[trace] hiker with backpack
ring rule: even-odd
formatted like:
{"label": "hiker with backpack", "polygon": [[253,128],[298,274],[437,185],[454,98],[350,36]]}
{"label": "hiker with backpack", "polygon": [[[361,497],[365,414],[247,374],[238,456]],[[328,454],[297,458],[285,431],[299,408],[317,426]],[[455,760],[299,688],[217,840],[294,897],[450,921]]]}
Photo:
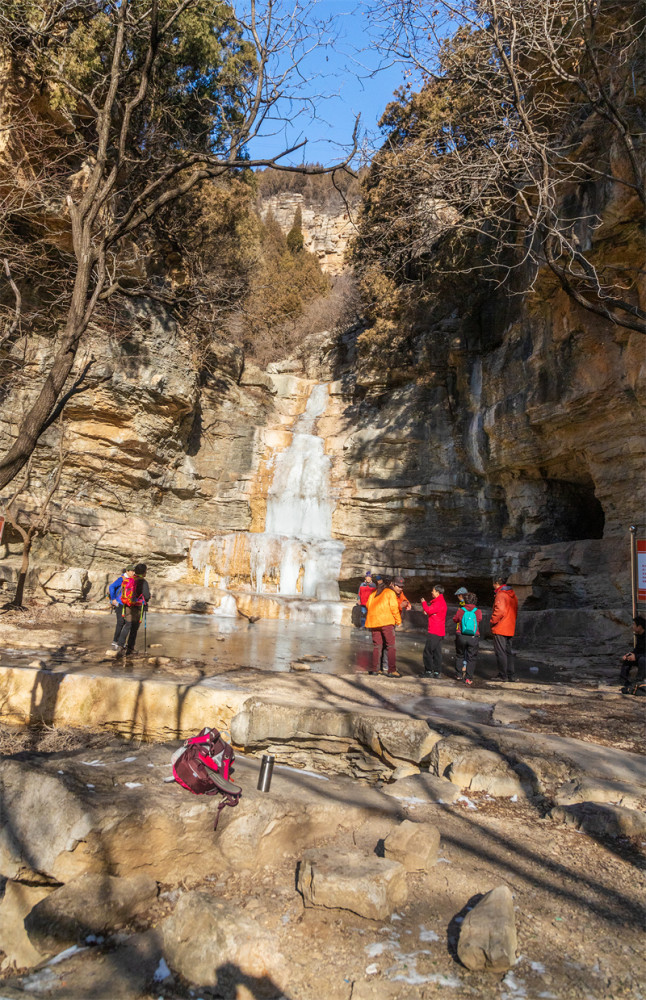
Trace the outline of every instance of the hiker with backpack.
{"label": "hiker with backpack", "polygon": [[388,665],[387,676],[398,678],[402,676],[397,669],[396,662],[395,627],[401,624],[401,615],[397,598],[394,591],[386,585],[384,579],[377,575],[377,587],[367,598],[367,613],[365,627],[371,631],[373,644],[372,657],[372,669],[368,672],[373,675],[379,674],[383,647],[387,650]]}
{"label": "hiker with backpack", "polygon": [[436,583],[432,588],[430,604],[422,599],[422,609],[428,617],[428,634],[423,653],[424,674],[428,677],[440,677],[442,664],[442,641],[446,633],[446,623],[447,605],[444,596],[444,588]]}
{"label": "hiker with backpack", "polygon": [[[468,592],[466,587],[460,586],[454,595],[458,598],[458,610],[464,608],[466,596]],[[456,627],[456,658],[458,653],[458,643],[459,627]],[[467,661],[466,663],[466,656],[463,660],[462,666],[466,669]]]}
{"label": "hiker with backpack", "polygon": [[479,629],[482,618],[482,611],[476,607],[477,598],[474,593],[468,592],[465,596],[463,605],[459,607],[453,618],[457,628],[456,637],[456,654],[455,677],[457,681],[464,681],[467,687],[473,685],[475,666],[479,647],[480,633]]}
{"label": "hiker with backpack", "polygon": [[118,639],[124,624],[124,609],[121,597],[122,586],[124,578],[133,574],[133,566],[128,566],[123,569],[122,573],[108,588],[108,593],[111,609],[115,610],[116,620],[115,630],[112,645],[112,649],[118,649]]}
{"label": "hiker with backpack", "polygon": [[124,610],[124,619],[121,631],[116,639],[116,645],[118,650],[128,656],[133,655],[137,635],[141,622],[145,620],[146,611],[151,598],[149,586],[145,578],[147,570],[146,564],[140,563],[135,566],[133,574],[123,577],[121,592],[121,600]]}

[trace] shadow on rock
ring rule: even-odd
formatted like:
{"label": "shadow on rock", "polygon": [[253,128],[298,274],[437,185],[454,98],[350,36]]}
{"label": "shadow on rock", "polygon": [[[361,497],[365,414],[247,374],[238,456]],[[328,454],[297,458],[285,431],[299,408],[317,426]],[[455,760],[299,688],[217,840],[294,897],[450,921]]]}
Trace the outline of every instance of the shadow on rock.
{"label": "shadow on rock", "polygon": [[480,901],[484,897],[484,893],[478,893],[471,897],[462,909],[458,913],[454,915],[447,928],[447,950],[456,963],[462,965],[458,956],[457,947],[462,924],[466,916]]}

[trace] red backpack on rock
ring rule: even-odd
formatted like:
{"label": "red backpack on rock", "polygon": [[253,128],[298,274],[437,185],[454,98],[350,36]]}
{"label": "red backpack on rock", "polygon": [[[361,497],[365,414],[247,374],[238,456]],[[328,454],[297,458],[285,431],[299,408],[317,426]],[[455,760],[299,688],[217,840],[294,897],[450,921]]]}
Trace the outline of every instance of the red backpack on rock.
{"label": "red backpack on rock", "polygon": [[189,738],[172,756],[173,777],[183,787],[195,794],[222,795],[223,799],[219,804],[213,830],[217,829],[220,812],[226,806],[237,806],[242,792],[241,787],[231,782],[229,778],[235,758],[234,750],[222,737],[218,730],[205,727],[197,736]]}

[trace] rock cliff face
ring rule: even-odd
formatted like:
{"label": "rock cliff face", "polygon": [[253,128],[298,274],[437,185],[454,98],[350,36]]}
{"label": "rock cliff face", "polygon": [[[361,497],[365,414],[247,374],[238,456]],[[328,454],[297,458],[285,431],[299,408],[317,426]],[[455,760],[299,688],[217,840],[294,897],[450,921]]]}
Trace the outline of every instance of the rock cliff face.
{"label": "rock cliff face", "polygon": [[[419,338],[412,366],[369,366],[357,351],[357,330],[337,339],[324,334],[312,340],[300,359],[255,370],[233,344],[214,346],[214,374],[200,379],[187,353],[182,330],[156,307],[140,303],[133,314],[129,338],[116,343],[99,333],[94,347],[115,372],[109,382],[72,400],[66,411],[67,464],[64,491],[51,533],[33,547],[31,590],[61,599],[103,599],[106,583],[131,559],[147,560],[161,606],[184,610],[209,610],[222,605],[228,589],[235,592],[239,609],[277,616],[288,614],[279,598],[278,572],[266,567],[261,597],[255,597],[248,551],[235,542],[236,533],[263,533],[277,458],[292,442],[314,384],[326,383],[329,401],[314,425],[328,459],[332,539],[343,544],[339,580],[342,595],[351,596],[366,567],[405,573],[408,595],[416,600],[438,578],[448,589],[467,580],[486,600],[492,571],[508,570],[526,608],[526,629],[559,645],[563,635],[613,637],[630,609],[628,526],[642,517],[644,508],[644,340],[575,309],[565,295],[555,289],[526,299],[513,315],[494,313],[466,326],[458,308],[438,327]],[[8,531],[0,551],[0,570],[9,590],[19,562],[19,540]],[[35,460],[36,478],[43,481],[56,453],[57,430],[51,429]],[[224,556],[204,557],[205,545],[222,536],[234,537]],[[5,410],[0,418],[5,440],[17,414]]]}
{"label": "rock cliff face", "polygon": [[352,211],[344,207],[328,207],[306,203],[300,193],[285,192],[277,195],[260,199],[258,205],[259,214],[263,217],[269,212],[274,216],[285,233],[291,229],[297,209],[301,209],[305,250],[317,254],[323,271],[332,275],[338,274],[343,270],[345,252],[350,240],[355,233]]}

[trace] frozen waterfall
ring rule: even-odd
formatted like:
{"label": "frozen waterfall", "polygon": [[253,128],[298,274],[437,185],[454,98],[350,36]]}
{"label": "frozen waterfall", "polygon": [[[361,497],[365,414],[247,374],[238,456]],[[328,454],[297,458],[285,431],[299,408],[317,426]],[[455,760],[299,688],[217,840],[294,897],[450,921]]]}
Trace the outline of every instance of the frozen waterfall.
{"label": "frozen waterfall", "polygon": [[[338,578],[340,574],[343,543],[332,539],[332,517],[334,506],[330,485],[330,460],[325,453],[324,439],[316,434],[316,420],[326,412],[329,398],[328,385],[316,384],[311,388],[304,412],[294,420],[290,445],[274,458],[272,483],[268,491],[264,533],[239,532],[193,543],[191,557],[194,568],[204,572],[205,584],[236,592],[251,592],[262,596],[279,595],[284,598],[300,599],[299,606],[290,609],[289,616],[320,618],[319,612],[312,602],[339,602]],[[310,614],[306,612],[303,598],[309,602]],[[338,604],[338,615],[329,610],[333,620],[341,615]]]}
{"label": "frozen waterfall", "polygon": [[[314,433],[316,419],[325,412],[328,401],[328,388],[324,383],[313,386],[304,413],[295,421],[292,444],[277,457],[273,481],[268,494],[265,532],[254,537],[252,544],[252,574],[257,592],[262,592],[264,575],[271,564],[278,569],[278,593],[333,601],[339,599],[338,581],[343,545],[331,538],[333,505],[330,493],[330,459],[325,455],[323,439]],[[279,567],[275,566],[279,555]]]}

